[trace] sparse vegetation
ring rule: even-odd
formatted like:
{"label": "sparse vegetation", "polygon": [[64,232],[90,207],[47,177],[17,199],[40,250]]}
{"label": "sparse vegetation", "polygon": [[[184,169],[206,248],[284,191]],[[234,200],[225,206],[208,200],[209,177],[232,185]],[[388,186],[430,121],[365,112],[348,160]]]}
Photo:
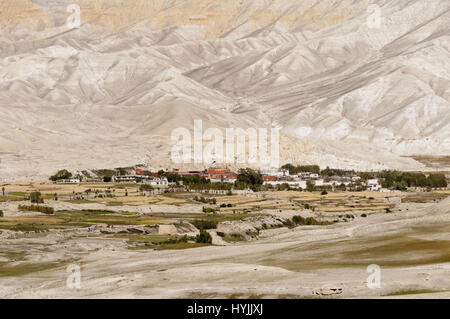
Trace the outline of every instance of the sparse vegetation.
{"label": "sparse vegetation", "polygon": [[297,215],[292,218],[292,222],[297,225],[328,225],[331,223],[327,221],[317,221],[315,218],[311,217],[306,217],[306,218]]}
{"label": "sparse vegetation", "polygon": [[30,199],[31,203],[38,203],[36,204],[42,203],[44,202],[40,192],[31,192],[30,195]]}
{"label": "sparse vegetation", "polygon": [[196,236],[196,240],[195,238],[196,243],[212,243],[212,238],[210,234],[206,231],[202,229],[201,231],[200,229],[200,234]]}
{"label": "sparse vegetation", "polygon": [[57,173],[49,178],[52,181],[56,181],[65,179],[69,179],[72,178],[73,175],[68,170],[64,169],[57,172]]}
{"label": "sparse vegetation", "polygon": [[30,206],[24,205],[19,205],[18,208],[21,211],[40,212],[46,214],[54,214],[54,210],[52,207],[36,205],[28,205]]}
{"label": "sparse vegetation", "polygon": [[224,241],[231,242],[237,242],[244,241],[246,240],[245,236],[239,233],[230,233],[228,234],[223,234],[222,238],[223,238]]}
{"label": "sparse vegetation", "polygon": [[191,221],[191,222],[196,228],[200,230],[213,229],[217,228],[217,224],[218,224],[217,220],[207,220],[203,219],[201,220],[197,220]]}
{"label": "sparse vegetation", "polygon": [[139,186],[139,190],[142,192],[147,191],[153,191],[154,189],[152,185],[144,184],[143,184]]}

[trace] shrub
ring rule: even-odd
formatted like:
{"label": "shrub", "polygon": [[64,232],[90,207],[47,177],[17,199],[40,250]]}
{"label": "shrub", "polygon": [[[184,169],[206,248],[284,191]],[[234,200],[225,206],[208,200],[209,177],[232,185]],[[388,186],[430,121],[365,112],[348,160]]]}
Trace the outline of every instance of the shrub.
{"label": "shrub", "polygon": [[164,241],[158,244],[172,244],[183,243],[187,243],[188,241],[188,237],[189,236],[185,235],[184,236],[176,238],[171,238]]}
{"label": "shrub", "polygon": [[315,183],[311,180],[307,180],[306,185],[307,185],[306,189],[310,192],[313,192],[315,189]]}
{"label": "shrub", "polygon": [[284,222],[283,223],[286,227],[291,228],[295,226],[295,225],[291,220],[287,220]]}
{"label": "shrub", "polygon": [[246,240],[245,236],[239,233],[229,233],[231,234],[227,234],[224,236],[223,237],[225,241],[232,242],[244,241]]}
{"label": "shrub", "polygon": [[362,215],[361,213],[361,217],[367,217],[367,214],[363,213]]}
{"label": "shrub", "polygon": [[227,206],[227,204],[224,203],[219,206],[222,208],[228,207]]}
{"label": "shrub", "polygon": [[108,183],[112,181],[112,177],[110,176],[104,176],[103,178],[103,182]]}
{"label": "shrub", "polygon": [[212,243],[212,238],[210,234],[206,231],[202,229],[201,231],[200,229],[200,234],[196,236],[196,240],[195,238],[196,243]]}
{"label": "shrub", "polygon": [[4,215],[3,211],[1,209],[0,211],[0,217],[3,217]]}
{"label": "shrub", "polygon": [[301,216],[296,215],[296,216],[293,217],[292,221],[296,224],[302,224],[304,222],[304,218]]}
{"label": "shrub", "polygon": [[139,189],[141,192],[146,191],[152,191],[154,188],[151,186],[153,185],[143,184],[141,185],[140,185]]}
{"label": "shrub", "polygon": [[44,202],[42,198],[41,197],[41,193],[39,192],[31,192],[30,195],[30,199],[31,203],[42,203]]}
{"label": "shrub", "polygon": [[329,193],[325,190],[324,189],[321,193],[321,195],[326,195]]}
{"label": "shrub", "polygon": [[202,209],[204,213],[215,213],[216,211],[215,209],[208,207],[203,207],[203,209]]}
{"label": "shrub", "polygon": [[217,221],[211,220],[195,220],[191,222],[196,228],[200,230],[213,229],[217,228]]}
{"label": "shrub", "polygon": [[226,206],[228,207],[232,207],[232,204],[230,203]]}
{"label": "shrub", "polygon": [[385,210],[386,213],[391,213],[392,212],[391,209],[387,208]]}
{"label": "shrub", "polygon": [[197,201],[203,203],[209,203],[216,204],[216,200],[215,198],[208,200],[204,197],[202,196],[200,197],[196,196],[192,199],[195,201]]}
{"label": "shrub", "polygon": [[23,205],[19,205],[18,209],[21,211],[25,211],[40,212],[46,214],[54,214],[54,209],[51,207],[35,205],[29,205],[31,206]]}
{"label": "shrub", "polygon": [[316,220],[315,218],[311,217],[304,218],[304,217],[295,215],[292,219],[292,222],[296,224],[297,225],[329,225],[330,223],[326,221],[321,222]]}

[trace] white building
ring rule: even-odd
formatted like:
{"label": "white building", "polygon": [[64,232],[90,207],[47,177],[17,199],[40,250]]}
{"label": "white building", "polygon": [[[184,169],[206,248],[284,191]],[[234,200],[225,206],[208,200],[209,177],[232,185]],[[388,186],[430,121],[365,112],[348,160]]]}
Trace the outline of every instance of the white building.
{"label": "white building", "polygon": [[114,176],[113,178],[113,182],[122,183],[120,182],[129,183],[136,183],[137,181],[137,177],[132,175],[123,175],[121,176]]}
{"label": "white building", "polygon": [[319,178],[319,174],[310,172],[301,172],[297,174],[298,176],[299,177],[303,179],[317,179]]}
{"label": "white building", "polygon": [[287,184],[291,187],[306,189],[306,181],[300,180],[296,181],[265,181],[264,184],[266,185],[270,185],[274,186],[278,185]]}
{"label": "white building", "polygon": [[282,170],[276,169],[265,169],[260,171],[262,175],[272,176],[281,177],[285,176],[289,176],[289,172],[287,170],[281,169]]}
{"label": "white building", "polygon": [[371,179],[367,180],[367,185],[369,190],[372,191],[380,191],[382,187],[381,186],[379,183],[378,179]]}
{"label": "white building", "polygon": [[149,180],[145,180],[144,183],[152,186],[159,187],[168,187],[169,183],[167,179],[168,178],[163,177],[161,178],[154,178]]}
{"label": "white building", "polygon": [[320,186],[324,186],[325,184],[324,180],[322,179],[318,179],[314,181],[314,185],[320,187]]}
{"label": "white building", "polygon": [[73,184],[77,184],[81,182],[81,180],[79,179],[61,179],[63,180],[59,180],[58,182],[63,183]]}
{"label": "white building", "polygon": [[237,179],[235,178],[228,178],[224,177],[222,180],[222,178],[218,179],[220,178],[210,178],[210,181],[213,183],[235,183]]}

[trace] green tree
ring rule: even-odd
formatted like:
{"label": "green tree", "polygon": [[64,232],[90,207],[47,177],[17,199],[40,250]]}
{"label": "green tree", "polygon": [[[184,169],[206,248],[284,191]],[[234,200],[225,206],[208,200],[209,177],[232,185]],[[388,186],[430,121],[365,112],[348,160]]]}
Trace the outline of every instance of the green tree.
{"label": "green tree", "polygon": [[70,179],[72,177],[72,173],[65,169],[58,171],[55,175],[51,176],[50,179],[51,181],[55,181],[63,179]]}
{"label": "green tree", "polygon": [[242,183],[248,185],[258,186],[262,185],[264,181],[262,176],[260,172],[249,168],[245,168],[247,169],[240,169],[239,172],[237,179],[237,183]]}
{"label": "green tree", "polygon": [[200,234],[196,236],[196,243],[212,243],[212,238],[210,234],[205,230],[201,229],[203,230],[200,230]]}
{"label": "green tree", "polygon": [[30,199],[31,203],[42,203],[44,202],[42,198],[41,197],[41,193],[39,192],[31,192],[30,195]]}
{"label": "green tree", "polygon": [[288,170],[290,174],[297,174],[301,172],[308,172],[320,174],[320,167],[317,165],[301,165],[297,166],[290,164],[285,164],[280,168]]}
{"label": "green tree", "polygon": [[313,192],[315,189],[315,185],[313,181],[311,180],[307,180],[306,185],[306,187],[309,192]]}
{"label": "green tree", "polygon": [[430,174],[428,178],[429,184],[430,187],[435,188],[442,188],[447,187],[448,183],[445,175],[441,173],[437,173],[435,174]]}

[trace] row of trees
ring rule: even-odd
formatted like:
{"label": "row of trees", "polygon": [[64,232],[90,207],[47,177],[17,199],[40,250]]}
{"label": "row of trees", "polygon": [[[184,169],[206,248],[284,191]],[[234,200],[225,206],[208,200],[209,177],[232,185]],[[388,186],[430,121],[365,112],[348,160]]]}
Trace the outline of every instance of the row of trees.
{"label": "row of trees", "polygon": [[291,164],[287,164],[280,167],[283,169],[287,169],[292,174],[297,174],[301,172],[308,172],[317,173],[323,176],[347,176],[358,175],[364,181],[370,179],[378,178],[381,179],[383,187],[393,189],[404,190],[410,187],[421,187],[440,188],[447,187],[447,179],[444,173],[432,173],[427,175],[420,172],[405,172],[388,170],[380,172],[357,172],[353,170],[334,169],[328,168],[321,170],[318,165],[304,165],[296,166]]}
{"label": "row of trees", "polygon": [[298,165],[298,166],[290,164],[286,164],[281,167],[283,169],[289,170],[290,174],[296,174],[304,172],[309,172],[319,174],[323,176],[345,176],[356,175],[356,172],[353,170],[333,169],[328,167],[322,170],[320,168],[318,165]]}
{"label": "row of trees", "polygon": [[385,188],[389,188],[393,189],[404,190],[409,187],[421,187],[440,188],[447,187],[447,180],[445,174],[439,173],[433,173],[428,175],[428,176],[423,173],[413,172],[386,171],[385,171],[384,171],[377,174],[382,181],[382,186]]}
{"label": "row of trees", "polygon": [[321,171],[319,166],[317,165],[301,165],[297,166],[290,164],[286,164],[281,167],[281,168],[289,171],[291,175],[292,174],[297,174],[303,172],[308,172],[315,173],[319,174]]}
{"label": "row of trees", "polygon": [[[447,179],[444,173],[434,173],[426,175],[424,173],[416,172],[385,171],[379,172],[356,172],[352,170],[332,169],[328,168],[321,170],[318,165],[301,165],[297,166],[290,164],[286,164],[280,168],[289,170],[291,174],[296,174],[302,172],[309,172],[321,174],[323,176],[344,176],[359,175],[363,181],[372,178],[379,178],[384,188],[404,190],[410,187],[421,187],[438,188],[447,187]],[[202,190],[206,189],[231,191],[232,188],[239,189],[245,189],[249,188],[255,191],[261,190],[264,181],[260,171],[255,170],[248,168],[239,170],[237,179],[234,184],[228,183],[213,183],[209,180],[199,175],[195,175],[181,176],[176,173],[169,173],[162,170],[158,172],[159,176],[164,176],[171,182],[178,184],[182,182],[184,186],[196,190]],[[50,180],[55,181],[62,179],[68,179],[72,177],[72,173],[66,170],[62,170],[50,177]],[[311,191],[314,189],[313,185],[308,185],[307,190]],[[105,175],[106,181],[111,181],[110,175]]]}
{"label": "row of trees", "polygon": [[262,175],[259,171],[248,168],[244,169],[240,169],[238,175],[236,182],[234,184],[230,183],[214,183],[207,179],[199,175],[195,175],[181,176],[176,173],[167,173],[161,172],[160,175],[165,176],[169,182],[173,182],[177,183],[182,182],[186,186],[192,189],[201,189],[224,190],[230,191],[233,187],[237,189],[244,189],[249,188],[255,190],[259,190],[264,181]]}

